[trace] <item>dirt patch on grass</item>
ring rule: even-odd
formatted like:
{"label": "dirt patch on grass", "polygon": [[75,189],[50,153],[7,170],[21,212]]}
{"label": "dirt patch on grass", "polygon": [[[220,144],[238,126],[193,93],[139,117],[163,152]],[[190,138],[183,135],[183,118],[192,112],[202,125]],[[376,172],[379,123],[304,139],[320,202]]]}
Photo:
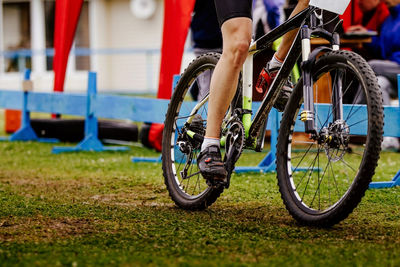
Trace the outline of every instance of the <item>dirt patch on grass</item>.
{"label": "dirt patch on grass", "polygon": [[15,241],[21,242],[28,241],[51,241],[57,239],[62,239],[76,237],[100,232],[99,221],[88,219],[66,218],[49,218],[40,216],[32,217],[14,217],[10,216],[10,217],[0,219],[0,241],[10,242]]}
{"label": "dirt patch on grass", "polygon": [[60,196],[67,195],[82,195],[82,192],[89,190],[93,187],[97,186],[97,182],[86,180],[64,179],[56,180],[46,180],[42,178],[36,177],[23,178],[21,177],[14,177],[12,178],[0,178],[1,182],[5,185],[9,185],[12,189],[14,191],[20,195],[27,197],[45,195],[56,195]]}
{"label": "dirt patch on grass", "polygon": [[6,178],[0,176],[1,183],[14,193],[27,198],[38,197],[42,199],[68,201],[72,199],[75,201],[80,201],[90,203],[102,203],[109,204],[126,205],[130,203],[134,206],[146,205],[150,202],[158,202],[160,198],[165,198],[167,195],[165,186],[149,184],[136,184],[131,186],[123,184],[125,182],[120,180],[101,182],[101,178],[97,179],[59,179],[55,178],[51,180],[47,180],[40,177],[20,177]]}
{"label": "dirt patch on grass", "polygon": [[143,194],[139,194],[135,192],[122,192],[114,194],[99,194],[91,196],[88,204],[91,202],[96,204],[107,205],[132,208],[139,207],[173,207],[176,205],[168,199],[168,202],[166,202],[162,199],[160,199],[160,195],[153,193]]}

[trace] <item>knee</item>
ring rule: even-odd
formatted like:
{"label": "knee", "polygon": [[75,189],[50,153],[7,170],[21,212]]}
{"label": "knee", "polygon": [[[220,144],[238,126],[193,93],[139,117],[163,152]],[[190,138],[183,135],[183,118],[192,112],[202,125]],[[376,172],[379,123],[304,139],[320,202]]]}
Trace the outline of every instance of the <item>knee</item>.
{"label": "knee", "polygon": [[247,56],[250,43],[250,40],[244,39],[238,39],[240,40],[236,40],[229,45],[229,47],[225,47],[224,53],[226,58],[227,58],[234,68],[241,68]]}

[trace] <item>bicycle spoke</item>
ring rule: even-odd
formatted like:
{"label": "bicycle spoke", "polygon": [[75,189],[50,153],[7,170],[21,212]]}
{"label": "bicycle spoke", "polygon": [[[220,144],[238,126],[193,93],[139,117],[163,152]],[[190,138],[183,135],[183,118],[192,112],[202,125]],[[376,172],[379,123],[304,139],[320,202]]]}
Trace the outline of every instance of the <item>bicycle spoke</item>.
{"label": "bicycle spoke", "polygon": [[317,154],[312,163],[312,166],[310,166],[305,174],[302,178],[301,180],[296,187],[297,188],[298,188],[300,184],[309,171],[310,171],[310,173],[309,177],[307,181],[307,183],[304,190],[303,195],[301,199],[304,199],[304,196],[306,191],[309,184],[310,179],[312,175],[316,160],[319,156],[319,154],[320,150],[318,150]]}
{"label": "bicycle spoke", "polygon": [[356,173],[357,173],[357,170],[356,170],[342,158],[341,161],[348,167]]}
{"label": "bicycle spoke", "polygon": [[330,166],[332,174],[333,174],[332,177],[335,184],[337,194],[338,198],[340,198],[340,194],[336,179],[335,177],[333,168],[331,163],[330,161]]}
{"label": "bicycle spoke", "polygon": [[363,108],[363,105],[359,105],[357,109],[353,112],[351,112],[353,108],[355,105],[353,105],[352,108],[349,113],[346,119],[346,121],[348,120],[362,108]]}
{"label": "bicycle spoke", "polygon": [[293,172],[296,171],[299,166],[304,159],[306,155],[310,150],[314,143],[312,144],[311,144],[305,153],[302,158],[293,171]]}
{"label": "bicycle spoke", "polygon": [[[321,178],[320,177],[320,159],[318,156],[318,166],[317,164],[318,170],[318,182]],[[329,184],[328,186],[328,191],[329,189]],[[321,209],[321,207],[318,208]],[[330,196],[330,193],[329,194]]]}
{"label": "bicycle spoke", "polygon": [[329,164],[330,160],[329,160],[324,170],[324,172],[320,180],[319,181],[318,185],[317,190],[315,193],[313,198],[310,204],[310,206],[311,208],[314,201],[317,194],[317,191],[318,193],[320,189],[320,185],[324,177]]}
{"label": "bicycle spoke", "polygon": [[[180,173],[182,164],[185,156],[183,155],[182,154],[181,161],[179,163],[177,168],[176,169],[177,176],[178,174],[182,179],[180,181],[180,185],[184,179],[184,177],[182,177]],[[175,162],[177,162],[176,159]]]}
{"label": "bicycle spoke", "polygon": [[315,142],[311,141],[297,141],[293,142],[293,144],[315,144]]}
{"label": "bicycle spoke", "polygon": [[350,153],[358,156],[361,156],[362,158],[363,154],[358,153],[354,151],[353,151]]}
{"label": "bicycle spoke", "polygon": [[[194,173],[192,173],[193,169],[193,164],[190,169],[190,173],[191,173],[190,177],[196,176],[196,172]],[[197,181],[196,179],[196,183],[193,187],[193,191],[192,195],[196,194],[195,193]]]}
{"label": "bicycle spoke", "polygon": [[363,119],[365,120],[362,120],[358,122],[352,124],[348,126],[350,129],[351,127],[364,122],[369,120],[367,119]]}
{"label": "bicycle spoke", "polygon": [[343,96],[346,95],[346,94],[351,87],[352,83],[353,85],[354,80],[351,80],[351,81],[345,90],[344,89]]}
{"label": "bicycle spoke", "polygon": [[[200,185],[200,181],[202,177],[199,170],[198,170],[198,166],[197,168],[198,172],[196,173],[198,173],[197,176],[197,182],[195,183],[198,183],[198,189],[200,193],[202,191]],[[197,158],[198,154],[196,154],[195,157],[196,162],[197,162]]]}
{"label": "bicycle spoke", "polygon": [[[361,86],[360,84],[357,90],[356,97],[355,95],[354,100],[357,100],[359,96],[362,91],[359,87]],[[352,105],[352,106],[349,112],[348,117],[352,112],[352,111],[355,106],[356,105]],[[349,119],[347,116],[346,121]]]}

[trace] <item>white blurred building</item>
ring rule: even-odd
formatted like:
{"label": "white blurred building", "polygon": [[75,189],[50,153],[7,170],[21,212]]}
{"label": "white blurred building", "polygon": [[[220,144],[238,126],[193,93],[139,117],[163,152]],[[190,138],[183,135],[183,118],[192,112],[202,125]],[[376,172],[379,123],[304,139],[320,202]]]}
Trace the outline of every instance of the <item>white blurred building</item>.
{"label": "white blurred building", "polygon": [[[160,0],[92,0],[84,2],[73,47],[81,48],[71,54],[67,69],[65,91],[83,91],[86,87],[88,69],[98,73],[98,85],[99,91],[107,91],[133,93],[153,93],[157,91],[162,34],[164,1]],[[51,91],[53,86],[52,57],[55,1],[49,0],[0,0],[0,89],[21,89],[22,72],[23,68],[32,68],[32,78],[36,91]],[[183,68],[191,59],[193,54],[189,53],[184,57]],[[151,3],[155,3],[155,9],[151,9]],[[136,4],[139,10],[132,7]],[[148,15],[147,19],[142,17]]]}

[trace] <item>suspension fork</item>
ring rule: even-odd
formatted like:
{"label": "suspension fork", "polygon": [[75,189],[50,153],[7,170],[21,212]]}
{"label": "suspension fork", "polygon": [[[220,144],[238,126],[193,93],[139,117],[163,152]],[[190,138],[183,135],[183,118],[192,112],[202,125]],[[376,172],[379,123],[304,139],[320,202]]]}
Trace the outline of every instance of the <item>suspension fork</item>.
{"label": "suspension fork", "polygon": [[[312,69],[317,57],[320,52],[326,52],[334,50],[339,50],[340,39],[337,33],[332,34],[332,36],[328,36],[325,32],[318,31],[318,33],[331,40],[332,48],[322,47],[318,48],[311,52],[311,45],[310,38],[313,31],[309,29],[307,25],[305,25],[301,28],[302,56],[302,64],[301,64],[303,75],[303,86],[304,108],[300,116],[301,121],[303,121],[305,125],[305,132],[316,136],[317,134],[315,122],[314,99]],[[342,95],[342,81],[343,73],[340,71],[336,71],[334,79],[332,97],[333,109],[333,121],[341,120],[343,118]]]}
{"label": "suspension fork", "polygon": [[[343,84],[342,84],[344,72],[340,70],[339,69],[336,73],[336,79],[332,82],[334,82],[332,97],[333,106],[335,110],[333,112],[333,117],[334,121],[343,120],[343,93],[342,88]],[[339,50],[339,48],[340,38],[338,33],[334,33],[333,36],[333,44],[332,46],[333,50]]]}
{"label": "suspension fork", "polygon": [[343,76],[344,74],[342,70],[338,70],[335,72],[335,76],[333,80],[332,94],[333,116],[333,121],[336,121],[343,120],[343,107],[342,103],[343,97],[342,86],[343,86],[342,82]]}
{"label": "suspension fork", "polygon": [[301,121],[303,121],[305,125],[305,132],[307,133],[316,134],[314,122],[313,86],[313,81],[311,75],[311,71],[312,65],[309,59],[311,52],[311,44],[310,40],[311,36],[311,31],[306,24],[301,29],[301,33],[302,59],[302,66],[301,64],[303,75],[303,88],[304,108],[300,116]]}

